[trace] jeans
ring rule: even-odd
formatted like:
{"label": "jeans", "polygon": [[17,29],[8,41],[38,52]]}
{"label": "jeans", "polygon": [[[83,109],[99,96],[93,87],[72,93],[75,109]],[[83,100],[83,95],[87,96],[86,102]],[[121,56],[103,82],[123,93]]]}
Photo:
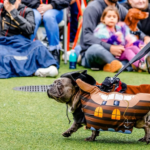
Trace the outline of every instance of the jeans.
{"label": "jeans", "polygon": [[61,10],[52,9],[45,12],[43,16],[43,18],[41,18],[41,16],[39,12],[37,10],[33,9],[35,17],[36,26],[34,32],[35,33],[31,36],[31,40],[33,40],[35,37],[38,29],[42,22],[44,26],[45,27],[47,36],[48,38],[49,46],[49,50],[52,51],[57,49],[58,50],[60,49],[59,40],[59,29],[58,24],[62,21],[63,17],[63,11]]}
{"label": "jeans", "polygon": [[117,2],[122,3],[124,3],[128,1],[126,0],[120,0]]}
{"label": "jeans", "polygon": [[[96,44],[95,44],[91,46],[87,49],[87,50],[84,57],[82,59],[81,65],[87,68],[98,68],[102,69],[103,67],[106,63],[110,63],[112,61],[116,59],[110,52],[100,45]],[[78,45],[75,47],[75,51],[77,56],[78,57],[81,51],[82,50],[80,45]],[[131,65],[126,68],[127,71],[133,71],[132,67],[131,66]],[[120,62],[125,66],[128,62],[127,60],[125,60],[123,61]]]}
{"label": "jeans", "polygon": [[88,68],[98,68],[102,69],[103,67],[106,63],[110,63],[114,60],[116,59],[109,51],[102,46],[98,44],[93,44],[95,45],[90,46],[85,53],[85,55],[83,59],[82,60],[81,65]]}

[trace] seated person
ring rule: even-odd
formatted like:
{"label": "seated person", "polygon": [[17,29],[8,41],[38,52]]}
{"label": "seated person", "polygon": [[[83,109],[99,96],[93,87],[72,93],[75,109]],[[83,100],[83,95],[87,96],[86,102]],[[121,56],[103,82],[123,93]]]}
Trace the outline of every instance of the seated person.
{"label": "seated person", "polygon": [[33,11],[29,8],[22,4],[21,5],[21,0],[16,0],[15,4],[11,4],[8,0],[4,0],[4,4],[0,4],[0,51],[0,78],[18,77],[21,76],[30,76],[34,74],[37,76],[49,76],[53,77],[57,75],[58,74],[58,70],[57,69],[59,66],[54,58],[48,51],[44,45],[39,41],[34,42],[29,39],[31,35],[34,31],[35,26],[34,15]]}
{"label": "seated person", "polygon": [[[34,33],[31,38],[33,40],[35,37],[38,29],[41,24],[42,21],[45,27],[48,40],[48,48],[49,50],[57,61],[59,64],[60,62],[60,56],[59,51],[61,48],[59,42],[59,29],[58,24],[62,21],[63,17],[63,13],[62,9],[63,9],[66,7],[68,7],[71,1],[72,0],[62,0],[64,1],[56,0],[32,0],[34,1],[28,0],[22,0],[22,3],[29,7],[33,8],[34,12],[36,25]],[[74,2],[76,1],[74,0],[73,0]]]}
{"label": "seated person", "polygon": [[[131,8],[135,8],[145,11],[143,12],[148,12],[150,13],[150,5],[148,1],[149,0],[141,0],[143,1],[139,0],[128,0],[127,2],[122,4],[125,8],[129,10]],[[141,31],[147,35],[150,36],[150,27],[149,29],[150,23],[150,15],[146,18],[147,19],[141,20],[140,19],[139,24],[138,26]]]}
{"label": "seated person", "polygon": [[[120,45],[124,50],[118,58],[121,61],[126,60],[130,61],[140,50],[144,45],[143,41],[138,40],[134,35],[130,33],[130,30],[128,26],[123,22],[118,22],[120,17],[119,18],[119,13],[117,8],[112,6],[109,6],[104,9],[104,10],[101,17],[101,22],[96,28],[94,31],[94,36],[95,36],[101,40],[101,41],[106,42],[110,44],[116,45]],[[138,70],[139,69],[145,71],[146,71],[146,65],[144,62],[144,58],[141,58],[141,59],[137,61],[132,64],[134,70]],[[108,64],[104,66],[104,70],[107,71],[108,66],[107,66]]]}
{"label": "seated person", "polygon": [[[116,60],[116,57],[120,57],[123,51],[124,51],[124,47],[123,47],[119,45],[113,45],[99,40],[99,38],[98,38],[93,35],[94,31],[94,30],[99,23],[99,18],[101,18],[102,13],[104,9],[108,6],[115,6],[118,8],[120,17],[120,21],[124,21],[125,17],[127,13],[127,9],[120,4],[119,5],[118,0],[95,0],[91,2],[90,2],[86,9],[85,10],[83,16],[83,20],[82,31],[80,41],[81,49],[82,49],[80,53],[82,58],[81,61],[81,65],[85,67],[92,68],[98,68],[103,69],[106,64],[107,66],[107,71],[111,72],[115,72],[122,68],[122,65],[120,65],[120,61]],[[144,42],[146,45],[150,40],[150,38],[143,33],[141,33],[140,38],[140,39],[145,41]]]}
{"label": "seated person", "polygon": [[[148,12],[150,14],[150,5],[148,0],[141,0],[143,1],[139,0],[127,0],[127,2],[122,4],[123,6],[129,10],[131,8],[136,8],[141,10],[145,12]],[[140,21],[138,25],[139,29],[144,33],[149,36],[150,36],[150,27],[149,29],[150,23],[150,15],[146,18],[147,19],[141,20]],[[150,70],[150,53],[148,53],[146,57],[147,69]]]}

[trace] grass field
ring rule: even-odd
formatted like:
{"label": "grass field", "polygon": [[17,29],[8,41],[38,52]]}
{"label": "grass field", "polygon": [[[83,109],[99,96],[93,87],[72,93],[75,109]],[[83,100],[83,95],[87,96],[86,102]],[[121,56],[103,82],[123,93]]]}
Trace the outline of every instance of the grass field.
{"label": "grass field", "polygon": [[[50,84],[55,80],[52,78],[28,77],[21,77],[23,78],[0,79],[0,143],[0,150],[113,150],[111,149],[118,150],[150,150],[150,145],[136,141],[140,138],[144,136],[144,131],[141,129],[134,129],[132,134],[128,135],[119,133],[105,132],[101,132],[100,135],[95,142],[85,142],[83,139],[91,135],[91,131],[81,128],[78,132],[74,134],[69,138],[65,138],[61,136],[64,131],[70,127],[66,115],[66,106],[58,103],[51,99],[47,97],[46,93],[34,93],[14,91],[13,92],[12,88],[17,86],[34,85],[45,85]],[[141,84],[150,84],[150,75],[147,73],[123,72],[119,76],[122,81],[128,84],[138,85]],[[88,69],[88,73],[94,77],[98,82],[102,82],[106,76],[110,76],[112,77],[116,74],[112,73],[108,73],[100,71],[94,72]],[[64,65],[63,62],[59,71],[59,75],[60,75],[66,72],[73,71],[68,69],[68,65]],[[78,66],[76,70],[85,69]],[[69,114],[70,119],[72,120],[72,116],[73,115]]]}

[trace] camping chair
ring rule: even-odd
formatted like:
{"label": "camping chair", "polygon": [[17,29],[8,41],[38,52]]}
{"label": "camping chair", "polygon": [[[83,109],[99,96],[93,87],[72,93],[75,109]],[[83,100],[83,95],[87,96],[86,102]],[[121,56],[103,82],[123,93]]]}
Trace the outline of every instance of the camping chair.
{"label": "camping chair", "polygon": [[[59,27],[63,27],[63,46],[64,56],[65,64],[67,64],[67,13],[66,9],[62,10],[64,11],[64,16],[63,20],[59,23]],[[44,1],[40,0],[41,4],[43,4],[43,2]],[[48,4],[48,0],[46,0],[46,4]]]}
{"label": "camping chair", "polygon": [[[64,62],[66,65],[67,61],[67,10],[65,9],[63,10],[64,14],[63,19],[59,24],[58,26],[61,27],[63,27],[63,49],[62,49],[64,52]],[[44,26],[41,25],[38,30],[37,34],[37,38],[38,40],[42,40],[41,33],[41,31],[47,32],[43,30],[45,30]]]}

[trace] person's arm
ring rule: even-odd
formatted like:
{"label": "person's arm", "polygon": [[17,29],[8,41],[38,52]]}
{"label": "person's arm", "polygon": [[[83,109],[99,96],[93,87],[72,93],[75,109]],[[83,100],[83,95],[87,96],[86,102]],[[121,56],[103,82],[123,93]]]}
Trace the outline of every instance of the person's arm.
{"label": "person's arm", "polygon": [[100,16],[101,18],[100,14],[102,14],[102,12],[98,12],[98,10],[93,6],[88,6],[85,10],[83,16],[82,34],[83,41],[84,45],[88,45],[90,46],[94,44],[99,44],[101,45],[108,50],[110,50],[111,45],[107,43],[103,42],[98,38],[93,35],[94,29],[95,29],[97,25],[100,20]]}
{"label": "person's arm", "polygon": [[35,20],[33,10],[29,8],[26,8],[26,12],[24,16],[26,17],[24,17],[20,16],[18,10],[14,9],[9,13],[10,15],[11,20],[13,20],[23,34],[29,35],[33,34],[35,26]]}
{"label": "person's arm", "polygon": [[40,4],[40,0],[21,0],[21,3],[27,6],[28,7],[35,9],[37,9],[38,8]]}

